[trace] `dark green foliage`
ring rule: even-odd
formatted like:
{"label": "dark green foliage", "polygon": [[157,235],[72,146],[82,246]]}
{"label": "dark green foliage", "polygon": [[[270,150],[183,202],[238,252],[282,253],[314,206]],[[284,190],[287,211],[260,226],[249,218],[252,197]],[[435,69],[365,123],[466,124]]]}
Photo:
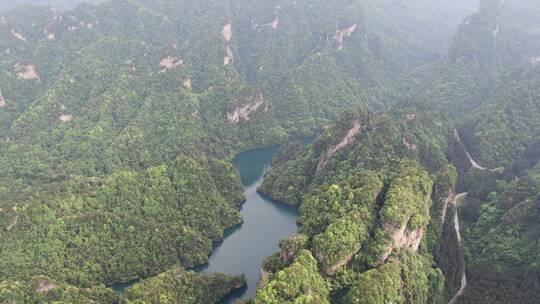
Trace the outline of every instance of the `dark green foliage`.
{"label": "dark green foliage", "polygon": [[[451,132],[447,121],[439,115],[431,112],[403,111],[377,114],[365,109],[345,112],[338,123],[327,128],[318,136],[313,145],[302,150],[296,148],[288,150],[281,156],[277,158],[272,169],[267,172],[261,190],[279,201],[293,205],[298,205],[303,195],[307,194],[309,189],[325,183],[331,184],[351,178],[356,174],[358,168],[367,169],[380,172],[379,175],[384,176],[398,169],[401,158],[406,156],[417,160],[431,172],[436,172],[447,164],[445,153]],[[360,131],[349,139],[348,133],[354,129],[355,121],[361,125]],[[340,144],[346,142],[345,146]]]}
{"label": "dark green foliage", "polygon": [[[334,267],[343,265],[350,261],[360,248],[363,242],[368,237],[368,231],[366,226],[353,214],[351,216],[341,218],[330,224],[324,232],[314,237],[313,242],[313,248],[319,260],[327,270]],[[330,270],[330,273],[334,271]]]}
{"label": "dark green foliage", "polygon": [[464,295],[458,302],[464,304],[483,303],[504,304],[532,304],[538,302],[538,295],[540,291],[540,280],[537,269],[523,268],[517,267],[505,272],[494,271],[490,266],[471,268],[468,275],[470,283]]}
{"label": "dark green foliage", "polygon": [[138,283],[127,289],[122,297],[122,303],[147,303],[149,304],[153,303],[202,304],[213,304],[232,291],[242,287],[246,284],[246,280],[244,276],[230,276],[222,274],[204,275],[197,275],[196,273],[179,268],[168,271],[157,276]]}
{"label": "dark green foliage", "polygon": [[[25,7],[1,14],[0,40],[0,302],[118,303],[119,299],[103,285],[160,275],[141,282],[126,291],[125,303],[212,303],[244,283],[244,278],[222,275],[202,276],[183,270],[206,262],[214,241],[222,239],[224,229],[242,223],[237,208],[244,199],[238,173],[226,160],[241,151],[276,144],[320,131],[314,144],[306,148],[294,144],[277,157],[260,190],[278,200],[301,208],[301,234],[281,242],[281,252],[265,260],[264,269],[270,272],[254,301],[260,303],[371,303],[442,303],[455,291],[461,250],[449,223],[455,210],[444,211],[449,196],[454,190],[457,174],[446,158],[450,158],[460,174],[459,186],[469,191],[470,200],[461,212],[468,225],[463,233],[472,282],[464,300],[468,303],[487,301],[530,302],[538,286],[538,171],[535,144],[539,139],[538,74],[540,5],[533,1],[482,0],[480,10],[463,21],[445,59],[435,62],[446,50],[455,26],[475,1],[313,0],[250,1],[246,0],[111,0],[96,6],[84,4],[64,14],[47,8]],[[481,164],[495,169],[519,160],[501,176],[502,170],[470,170],[466,150]],[[448,114],[456,117],[463,144],[452,139],[453,122],[444,117]],[[37,292],[40,280],[55,285],[48,292]],[[229,22],[232,30],[230,39],[221,32]],[[0,12],[11,6],[13,1],[2,1]],[[77,1],[44,1],[71,5]],[[521,296],[507,299],[514,289]],[[37,78],[25,73],[35,68]],[[517,285],[520,278],[530,285]]]}
{"label": "dark green foliage", "polygon": [[59,283],[47,277],[41,276],[35,276],[27,283],[16,281],[4,281],[0,283],[0,302],[5,304],[26,303],[79,303],[90,304],[95,303],[112,304],[119,303],[119,298],[112,290],[100,285],[89,288],[79,288],[65,284]]}
{"label": "dark green foliage", "polygon": [[[217,167],[224,171],[215,174],[216,180],[209,174],[210,170],[200,163],[192,159],[180,157],[174,163],[158,167],[152,167],[139,173],[128,171],[114,174],[105,179],[77,177],[57,187],[12,205],[9,213],[3,212],[0,218],[3,227],[8,227],[0,235],[2,239],[0,252],[2,273],[5,278],[24,280],[39,274],[54,275],[56,279],[83,286],[87,286],[101,282],[109,284],[127,281],[156,274],[178,264],[189,267],[206,262],[211,249],[211,241],[222,239],[224,229],[242,222],[235,207],[238,201],[229,201],[217,190],[217,184],[239,183],[239,178],[229,163]],[[227,196],[237,198],[242,196],[240,191],[233,191]],[[227,182],[221,178],[232,179]]]}
{"label": "dark green foliage", "polygon": [[403,252],[400,256],[389,260],[383,265],[375,269],[370,270],[362,274],[356,283],[354,283],[342,303],[364,303],[368,304],[377,303],[383,304],[388,303],[442,303],[436,300],[440,295],[441,289],[444,279],[438,270],[430,268],[429,260],[417,254],[408,252]]}
{"label": "dark green foliage", "polygon": [[381,222],[389,224],[397,227],[401,227],[406,224],[408,229],[417,229],[427,225],[430,219],[429,212],[431,205],[431,199],[430,197],[433,183],[425,170],[417,163],[406,160],[400,165],[399,175],[393,180],[387,193],[385,202],[381,212]]}
{"label": "dark green foliage", "polygon": [[317,303],[321,304],[330,303],[328,298],[329,292],[327,284],[318,271],[317,262],[308,250],[303,250],[298,255],[290,266],[272,276],[270,281],[264,286],[257,290],[255,298],[255,303],[275,304],[300,303]]}
{"label": "dark green foliage", "polygon": [[400,268],[399,262],[396,260],[392,260],[378,268],[370,270],[361,275],[357,284],[353,285],[343,302],[346,303],[378,304],[393,303],[402,303]]}
{"label": "dark green foliage", "polygon": [[434,180],[433,191],[431,195],[432,202],[432,206],[430,210],[430,216],[431,220],[428,228],[427,245],[429,251],[432,251],[437,245],[439,243],[445,221],[447,210],[455,192],[456,183],[457,183],[458,174],[454,166],[448,165],[438,172]]}
{"label": "dark green foliage", "polygon": [[355,176],[337,185],[327,186],[322,186],[305,199],[300,210],[303,226],[302,230],[309,236],[313,236],[322,232],[332,223],[341,218],[348,216],[357,217],[355,221],[368,225],[372,221],[371,214],[375,205],[376,199],[382,188],[382,183],[374,173],[369,171],[360,172]]}
{"label": "dark green foliage", "polygon": [[503,87],[490,104],[483,107],[466,118],[464,124],[464,139],[473,157],[490,168],[495,168],[507,165],[525,155],[527,147],[535,142],[540,136],[540,122],[539,118],[540,108],[539,102],[540,96],[540,69],[536,68],[530,71],[515,81]]}
{"label": "dark green foliage", "polygon": [[[538,288],[538,271],[539,259],[538,236],[539,210],[538,205],[540,201],[538,195],[540,187],[540,165],[537,165],[522,177],[508,184],[502,183],[498,184],[497,192],[490,195],[487,202],[481,205],[479,217],[465,229],[464,237],[465,241],[467,267],[475,279],[465,297],[465,303],[469,303],[483,296],[495,303],[534,303],[537,299],[531,296]],[[528,282],[526,287],[516,282]],[[494,294],[486,294],[485,290],[491,290]],[[515,292],[516,296],[508,297]]]}

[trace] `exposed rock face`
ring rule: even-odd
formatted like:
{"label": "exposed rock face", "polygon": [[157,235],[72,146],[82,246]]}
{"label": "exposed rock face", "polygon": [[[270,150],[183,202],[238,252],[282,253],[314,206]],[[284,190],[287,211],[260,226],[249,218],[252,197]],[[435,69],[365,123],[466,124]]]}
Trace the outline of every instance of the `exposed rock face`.
{"label": "exposed rock face", "polygon": [[160,65],[160,70],[157,72],[160,74],[164,73],[168,70],[175,68],[182,65],[183,63],[182,59],[179,58],[175,56],[168,56],[160,60],[159,67]]}
{"label": "exposed rock face", "polygon": [[454,188],[450,189],[448,194],[445,200],[444,199],[444,204],[442,209],[441,218],[443,221],[443,223],[446,217],[448,206],[452,203],[454,199],[455,193]]}
{"label": "exposed rock face", "polygon": [[271,23],[267,24],[270,28],[275,29],[277,29],[279,25],[279,19],[277,16]]}
{"label": "exposed rock face", "polygon": [[227,112],[227,118],[228,122],[235,125],[241,122],[246,121],[250,119],[249,115],[254,112],[258,110],[260,107],[265,106],[265,112],[267,109],[267,104],[261,91],[258,91],[254,94],[249,94],[245,92],[242,92],[236,103],[236,107],[232,110]]}
{"label": "exposed rock face", "polygon": [[280,244],[280,258],[284,264],[288,264],[292,262],[297,252],[303,249],[307,248],[307,243],[308,239],[306,235],[296,234],[291,237],[282,241]]}
{"label": "exposed rock face", "polygon": [[391,236],[392,241],[392,245],[378,258],[378,261],[381,265],[389,257],[392,252],[398,249],[407,248],[412,250],[417,251],[425,232],[425,228],[424,227],[412,230],[407,229],[407,223],[403,224],[400,228],[390,223],[384,223],[383,226],[384,230]]}
{"label": "exposed rock face", "polygon": [[344,38],[349,37],[354,33],[357,27],[357,24],[354,24],[349,27],[344,29],[337,30],[333,37],[331,39],[332,42],[336,45],[339,50],[343,48],[344,44]]}
{"label": "exposed rock face", "polygon": [[493,34],[495,37],[499,35],[498,34],[500,33],[500,26],[501,25],[497,24],[493,32]]}
{"label": "exposed rock face", "polygon": [[314,254],[316,259],[323,265],[323,271],[326,276],[331,277],[335,277],[339,269],[345,266],[350,262],[352,261],[356,253],[357,252],[353,252],[343,259],[332,265],[326,265],[325,262],[324,256],[319,252],[315,252]]}
{"label": "exposed rock face", "polygon": [[18,215],[16,216],[12,219],[10,223],[6,228],[7,231],[10,231],[17,225],[19,217]]}
{"label": "exposed rock face", "polygon": [[26,65],[19,63],[17,63],[14,67],[18,77],[25,80],[38,79],[39,77],[36,71],[36,69],[34,65],[30,64],[26,64]]}
{"label": "exposed rock face", "polygon": [[409,141],[409,139],[405,138],[403,138],[403,143],[407,148],[409,151],[414,152],[418,152],[418,148],[417,145]]}
{"label": "exposed rock face", "polygon": [[185,89],[190,90],[192,89],[192,79],[190,78],[188,78],[183,81],[183,86]]}
{"label": "exposed rock face", "polygon": [[61,115],[60,117],[59,115],[59,120],[62,122],[70,122],[74,119],[73,115]]}
{"label": "exposed rock face", "polygon": [[251,30],[256,30],[260,29],[265,28],[277,29],[279,26],[279,17],[276,17],[273,21],[261,25],[257,24],[255,20],[252,20]]}
{"label": "exposed rock face", "polygon": [[234,61],[234,55],[231,48],[228,45],[226,48],[226,53],[224,57],[223,64],[223,66],[226,66],[230,64]]}
{"label": "exposed rock face", "polygon": [[260,273],[260,278],[257,286],[260,290],[260,288],[264,288],[268,283],[270,281],[270,277],[271,273],[267,271],[263,268],[261,268]]}
{"label": "exposed rock face", "polygon": [[47,294],[50,291],[56,287],[56,285],[52,283],[45,281],[41,281],[36,289],[36,292],[43,294]]}
{"label": "exposed rock face", "polygon": [[406,123],[410,123],[415,120],[416,116],[416,114],[412,113],[410,113],[405,115],[405,121]]}
{"label": "exposed rock face", "polygon": [[229,21],[229,23],[225,24],[222,30],[222,35],[226,42],[229,42],[232,38],[232,25]]}
{"label": "exposed rock face", "polygon": [[22,41],[27,41],[27,39],[21,34],[23,33],[18,32],[13,29],[10,30],[10,31],[13,36],[18,39]]}
{"label": "exposed rock face", "polygon": [[407,249],[413,251],[417,251],[424,235],[430,222],[430,209],[433,204],[432,200],[433,190],[433,183],[428,174],[417,162],[408,161],[408,163],[403,163],[400,170],[403,175],[396,177],[392,182],[386,194],[385,202],[381,210],[381,228],[384,234],[379,240],[381,241],[380,245],[382,249],[376,258],[376,265],[380,265],[385,262],[392,253],[400,249]]}
{"label": "exposed rock face", "polygon": [[540,65],[540,56],[538,57],[531,58],[531,64],[535,66]]}
{"label": "exposed rock face", "polygon": [[2,108],[6,106],[7,105],[5,99],[4,100],[3,96],[0,95],[0,108]]}
{"label": "exposed rock face", "polygon": [[340,142],[333,146],[329,147],[323,157],[319,162],[317,167],[317,171],[321,171],[327,164],[330,159],[340,150],[352,144],[357,140],[355,138],[362,128],[362,124],[359,120],[355,120],[351,128]]}

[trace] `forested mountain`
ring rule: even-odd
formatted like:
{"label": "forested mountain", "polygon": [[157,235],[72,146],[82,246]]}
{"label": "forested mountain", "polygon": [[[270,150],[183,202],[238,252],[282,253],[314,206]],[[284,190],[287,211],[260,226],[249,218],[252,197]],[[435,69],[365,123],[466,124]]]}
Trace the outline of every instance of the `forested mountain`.
{"label": "forested mountain", "polygon": [[0,13],[3,13],[7,11],[18,7],[27,5],[40,6],[50,6],[54,7],[58,9],[65,10],[71,9],[82,2],[95,4],[96,3],[102,2],[105,0],[44,0],[3,0],[0,4]]}
{"label": "forested mountain", "polygon": [[[266,259],[254,303],[446,303],[459,291],[464,267],[470,282],[461,300],[465,303],[533,303],[538,290],[537,248],[538,170],[540,134],[540,5],[532,0],[433,1],[369,0],[111,0],[96,4],[61,1],[1,2],[0,7],[0,288],[0,303],[214,303],[230,292],[245,285],[245,277],[221,274],[203,275],[190,271],[196,266],[207,263],[214,243],[223,240],[225,230],[243,222],[238,209],[244,199],[238,171],[229,162],[236,153],[316,135],[312,145],[289,144],[274,160],[259,191],[283,203],[300,208],[300,232],[280,243],[281,251]],[[108,286],[141,280],[120,296]],[[458,212],[458,192],[469,192]],[[463,236],[453,221],[464,218]],[[531,285],[517,284],[525,278]],[[52,5],[57,8],[22,4]]]}
{"label": "forested mountain", "polygon": [[457,34],[446,58],[440,62],[423,67],[416,72],[418,79],[418,87],[413,88],[413,94],[429,102],[438,104],[456,116],[491,102],[499,92],[498,87],[514,81],[524,72],[535,68],[540,53],[539,32],[539,18],[540,8],[538,3],[534,1],[513,0],[509,1],[493,0],[483,0],[478,12],[466,18],[464,22],[459,26]]}

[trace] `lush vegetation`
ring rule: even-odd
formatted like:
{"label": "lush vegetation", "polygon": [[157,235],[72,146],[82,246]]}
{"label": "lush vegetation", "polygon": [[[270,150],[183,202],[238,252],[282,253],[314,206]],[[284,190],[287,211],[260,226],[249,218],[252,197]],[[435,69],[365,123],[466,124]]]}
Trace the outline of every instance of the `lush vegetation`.
{"label": "lush vegetation", "polygon": [[329,303],[328,297],[329,291],[327,284],[323,277],[318,273],[317,262],[309,251],[304,250],[299,252],[293,263],[289,266],[273,275],[271,280],[264,286],[258,290],[255,299],[255,303],[281,304],[282,303]]}
{"label": "lush vegetation", "polygon": [[[538,255],[539,224],[540,162],[522,177],[509,183],[501,181],[491,194],[486,202],[477,202],[471,206],[467,206],[468,209],[478,207],[476,215],[464,231],[464,235],[466,250],[466,263],[474,280],[465,296],[465,303],[472,303],[483,297],[492,303],[532,303],[540,288],[538,277],[539,256]],[[526,282],[525,285],[516,282]]]}
{"label": "lush vegetation", "polygon": [[201,275],[178,268],[166,272],[159,275],[136,284],[125,291],[122,303],[140,304],[147,303],[161,303],[165,304],[169,303],[188,304],[208,304],[215,303],[233,290],[241,287],[245,285],[246,281],[243,276],[232,277],[224,274]]}
{"label": "lush vegetation", "polygon": [[[312,145],[289,144],[275,160],[259,190],[282,203],[300,208],[300,232],[280,243],[280,251],[264,260],[262,280],[253,301],[263,303],[445,303],[457,292],[465,266],[469,281],[462,303],[534,303],[539,290],[538,206],[540,189],[540,5],[534,0],[481,0],[479,10],[462,21],[452,42],[455,27],[475,5],[474,1],[392,0],[286,0],[264,1],[232,0],[113,0],[75,6],[78,1],[39,1],[71,10],[24,6],[8,11],[15,1],[3,1],[0,8],[0,303],[213,303],[245,284],[245,278],[221,274],[201,275],[188,270],[207,261],[214,242],[223,239],[224,230],[242,222],[238,209],[244,197],[237,171],[228,161],[239,152],[317,134]],[[470,193],[459,210],[451,204],[456,188]],[[122,297],[105,286],[137,281]],[[462,241],[457,238],[454,224],[457,215],[464,223]]]}
{"label": "lush vegetation", "polygon": [[[222,194],[216,185],[236,185],[239,178],[232,165],[218,162],[202,163],[186,158],[180,158],[168,165],[149,168],[139,173],[133,172],[115,173],[105,179],[76,177],[59,186],[44,192],[39,192],[27,201],[17,202],[2,211],[0,216],[3,227],[8,227],[1,234],[1,266],[3,278],[27,280],[36,275],[45,274],[78,286],[89,286],[99,283],[110,284],[127,281],[156,274],[176,265],[188,267],[205,263],[212,247],[212,240],[222,239],[224,229],[240,223],[241,219],[235,207],[242,197],[242,193],[235,187],[221,187],[227,194]],[[215,177],[209,174],[215,169]]]}

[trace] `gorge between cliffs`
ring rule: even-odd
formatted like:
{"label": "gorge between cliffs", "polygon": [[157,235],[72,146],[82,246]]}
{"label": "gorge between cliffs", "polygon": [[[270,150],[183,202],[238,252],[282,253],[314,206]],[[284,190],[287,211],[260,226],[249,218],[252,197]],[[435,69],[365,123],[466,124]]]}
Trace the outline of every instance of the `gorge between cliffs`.
{"label": "gorge between cliffs", "polygon": [[245,192],[246,200],[241,209],[241,214],[244,220],[243,224],[226,232],[223,242],[216,245],[207,265],[196,270],[212,273],[219,272],[235,275],[246,274],[247,287],[233,292],[219,303],[233,303],[236,299],[253,297],[260,277],[263,260],[278,250],[278,245],[280,241],[294,234],[298,228],[296,222],[298,215],[298,210],[276,202],[262,194],[258,193],[257,189],[263,181],[263,174],[269,168],[273,157],[279,152],[279,147],[273,147],[264,149],[255,150],[238,155],[233,162],[239,171]]}

